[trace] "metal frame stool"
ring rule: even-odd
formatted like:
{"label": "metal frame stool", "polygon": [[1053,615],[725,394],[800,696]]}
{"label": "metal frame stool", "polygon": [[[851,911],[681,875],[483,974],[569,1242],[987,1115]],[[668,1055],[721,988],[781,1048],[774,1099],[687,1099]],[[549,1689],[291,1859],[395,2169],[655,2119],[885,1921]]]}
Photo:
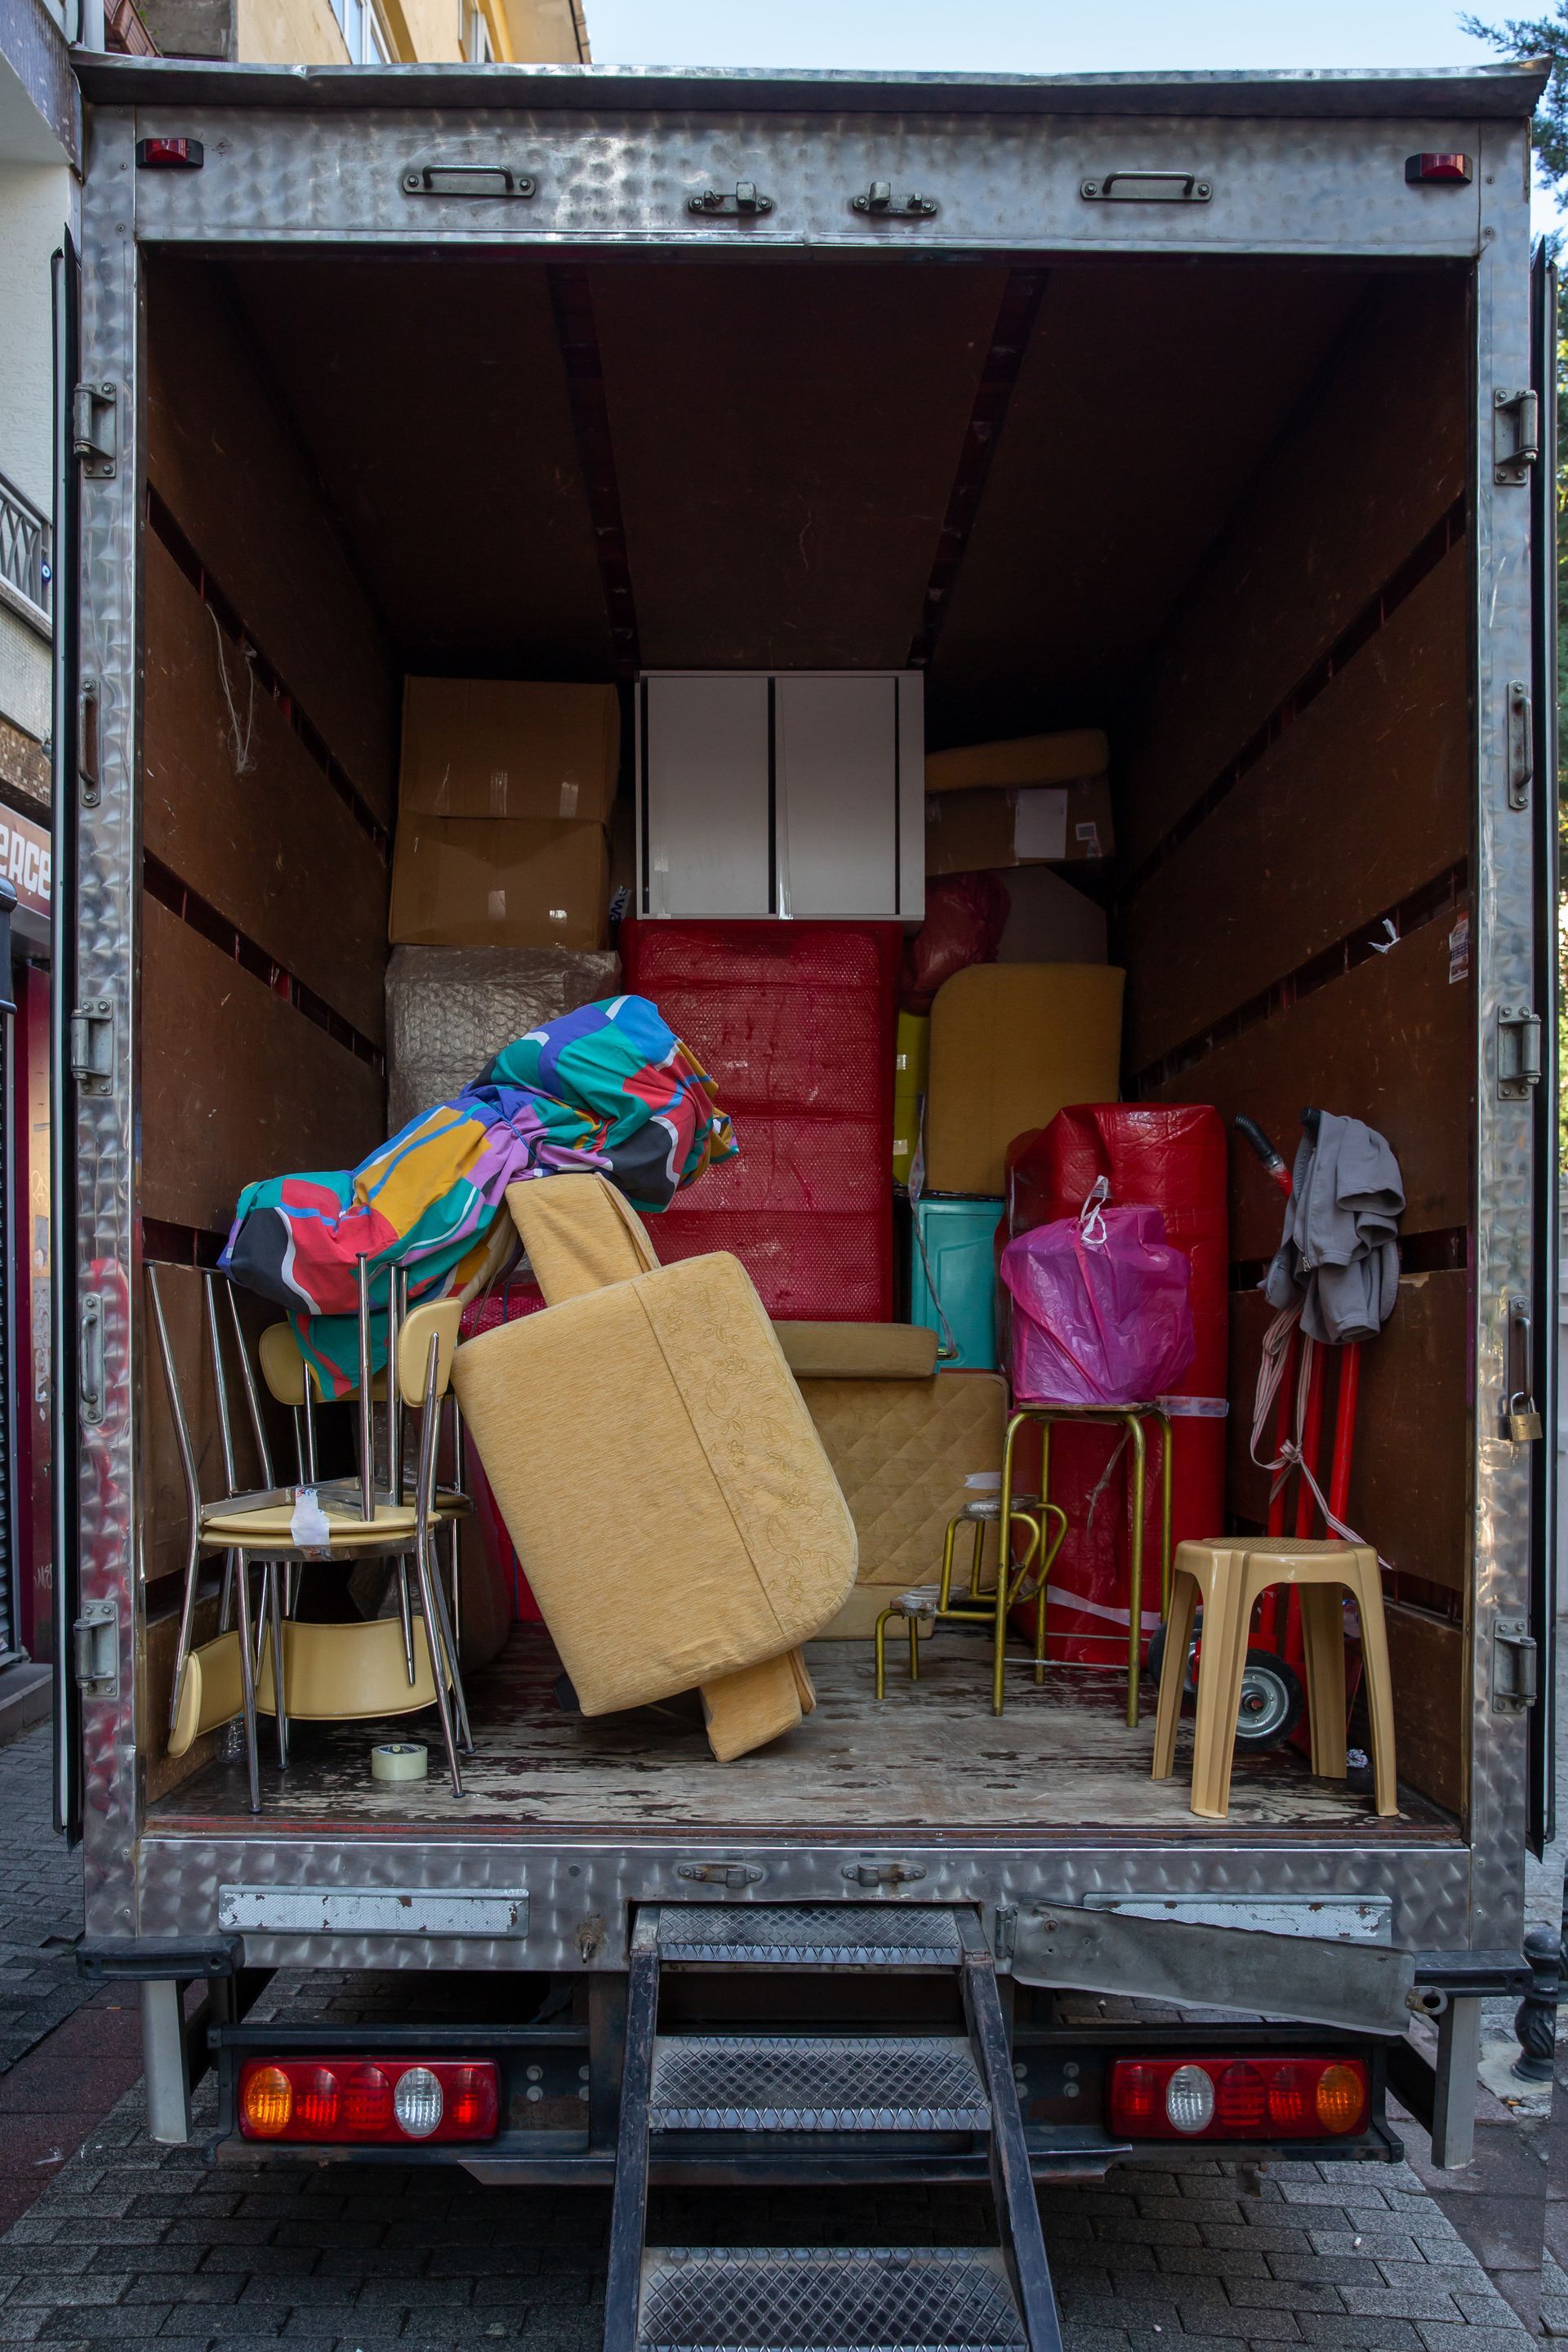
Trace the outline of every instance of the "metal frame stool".
{"label": "metal frame stool", "polygon": [[[1000,1544],[994,1585],[988,1591],[981,1585],[987,1528],[1003,1523],[1003,1495],[977,1496],[947,1523],[942,1573],[937,1588],[919,1588],[902,1594],[879,1613],[875,1630],[876,1697],[885,1697],[886,1630],[891,1618],[902,1616],[909,1623],[910,1681],[920,1679],[919,1645],[921,1633],[942,1622],[990,1626],[993,1633],[993,1713],[1004,1714],[1006,1626],[1010,1609],[1033,1596],[1037,1601],[1036,1681],[1043,1680],[1047,1581],[1068,1525],[1062,1508],[1030,1496],[1009,1497],[1007,1527],[1020,1522],[1028,1530],[1029,1541],[1021,1563],[1004,1562]],[[951,1597],[958,1530],[972,1524],[974,1533],[967,1591],[956,1603]],[[1051,1519],[1059,1523],[1047,1542],[1047,1525]]]}
{"label": "metal frame stool", "polygon": [[[1057,1508],[1049,1504],[1051,1429],[1061,1423],[1119,1424],[1124,1429],[1131,1454],[1131,1515],[1126,1720],[1129,1729],[1139,1726],[1139,1684],[1141,1672],[1147,1449],[1144,1423],[1152,1421],[1161,1430],[1161,1614],[1168,1614],[1171,1584],[1173,1474],[1170,1415],[1153,1402],[1094,1407],[1024,1402],[1016,1403],[1008,1422],[1005,1442],[1000,1506],[1010,1510],[1016,1442],[1026,1428],[1038,1425],[1041,1434],[1040,1507]],[[1043,1593],[1036,1642],[1042,1646],[1044,1602]]]}

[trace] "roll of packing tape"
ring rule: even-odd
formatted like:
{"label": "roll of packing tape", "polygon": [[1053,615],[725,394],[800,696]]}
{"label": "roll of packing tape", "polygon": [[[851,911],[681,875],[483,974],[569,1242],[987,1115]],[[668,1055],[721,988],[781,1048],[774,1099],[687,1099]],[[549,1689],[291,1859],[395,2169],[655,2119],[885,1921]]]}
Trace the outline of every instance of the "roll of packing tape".
{"label": "roll of packing tape", "polygon": [[404,1782],[422,1780],[426,1776],[427,1750],[425,1745],[413,1742],[389,1742],[374,1747],[371,1753],[371,1768],[374,1780],[384,1782]]}

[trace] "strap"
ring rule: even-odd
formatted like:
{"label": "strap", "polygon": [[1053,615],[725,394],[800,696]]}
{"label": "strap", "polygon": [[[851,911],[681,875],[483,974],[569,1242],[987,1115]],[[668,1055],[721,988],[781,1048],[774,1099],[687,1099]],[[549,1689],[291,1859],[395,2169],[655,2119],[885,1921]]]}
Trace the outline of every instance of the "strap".
{"label": "strap", "polygon": [[[1367,1539],[1333,1513],[1302,1450],[1306,1409],[1318,1341],[1303,1333],[1300,1351],[1294,1410],[1294,1432],[1282,1439],[1279,1454],[1266,1462],[1258,1451],[1281,1386],[1290,1337],[1300,1321],[1303,1301],[1299,1299],[1279,1311],[1264,1336],[1257,1386],[1249,1454],[1254,1463],[1272,1474],[1269,1500],[1276,1500],[1293,1469],[1299,1471],[1321,1512],[1326,1530],[1342,1541],[1368,1549]],[[1391,1571],[1392,1564],[1378,1554],[1379,1568]]]}

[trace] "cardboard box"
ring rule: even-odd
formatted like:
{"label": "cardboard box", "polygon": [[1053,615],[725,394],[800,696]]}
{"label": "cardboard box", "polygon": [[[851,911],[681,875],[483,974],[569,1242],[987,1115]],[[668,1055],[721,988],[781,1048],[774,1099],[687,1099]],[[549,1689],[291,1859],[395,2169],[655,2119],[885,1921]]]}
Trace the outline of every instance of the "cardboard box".
{"label": "cardboard box", "polygon": [[393,874],[390,931],[393,943],[477,947],[598,949],[606,943],[608,862],[605,829],[597,823],[431,817],[411,814],[398,823]]}
{"label": "cardboard box", "polygon": [[1115,849],[1108,779],[1101,776],[1067,784],[962,790],[928,795],[925,804],[926,873],[937,875],[1040,864],[1064,864],[1107,858]]}
{"label": "cardboard box", "polygon": [[617,784],[620,739],[619,698],[614,686],[408,677],[405,683],[399,815],[608,823]]}
{"label": "cardboard box", "polygon": [[1109,765],[1108,738],[1100,730],[1083,729],[965,747],[927,754],[925,761],[925,790],[933,793],[1067,783],[1103,776]]}

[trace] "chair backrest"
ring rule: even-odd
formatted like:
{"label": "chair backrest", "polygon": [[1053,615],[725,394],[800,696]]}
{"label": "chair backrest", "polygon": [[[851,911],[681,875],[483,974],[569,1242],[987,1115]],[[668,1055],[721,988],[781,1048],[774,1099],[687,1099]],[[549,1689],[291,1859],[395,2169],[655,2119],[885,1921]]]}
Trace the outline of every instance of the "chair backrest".
{"label": "chair backrest", "polygon": [[[262,1379],[270,1396],[281,1405],[297,1410],[304,1405],[307,1367],[292,1326],[287,1321],[266,1327],[258,1342],[258,1357]],[[319,1375],[312,1369],[310,1375],[312,1403],[327,1402]],[[384,1402],[385,1398],[384,1373],[378,1373],[372,1385],[373,1402]],[[356,1402],[360,1393],[357,1381],[335,1402]]]}
{"label": "chair backrest", "polygon": [[435,1396],[437,1401],[447,1393],[453,1353],[457,1346],[462,1309],[460,1298],[454,1297],[416,1306],[404,1318],[399,1335],[397,1372],[399,1394],[405,1405],[420,1409],[427,1402],[427,1375],[431,1339],[437,1342]]}

